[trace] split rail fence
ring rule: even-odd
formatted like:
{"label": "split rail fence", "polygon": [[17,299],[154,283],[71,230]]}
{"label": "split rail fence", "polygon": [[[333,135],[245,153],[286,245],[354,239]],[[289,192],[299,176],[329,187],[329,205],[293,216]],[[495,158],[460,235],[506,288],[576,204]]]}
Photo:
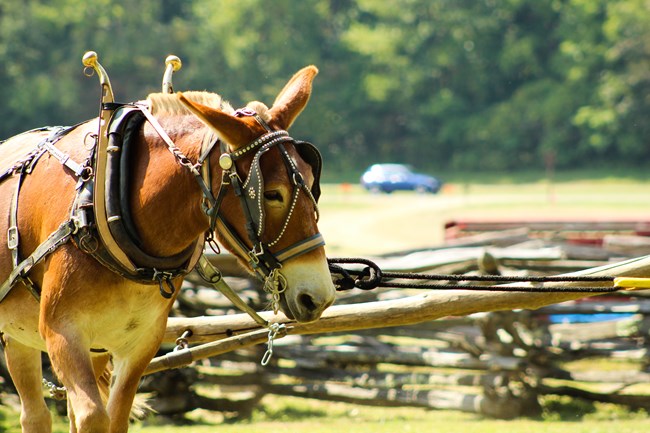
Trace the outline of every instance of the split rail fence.
{"label": "split rail fence", "polygon": [[[266,347],[262,345],[237,350],[195,363],[191,367],[152,374],[144,379],[141,389],[153,395],[152,406],[162,415],[179,416],[198,408],[222,412],[227,417],[247,417],[266,394],[285,395],[381,406],[415,406],[434,409],[453,409],[506,419],[540,413],[540,398],[546,395],[566,395],[592,401],[610,402],[636,409],[650,409],[650,293],[641,291],[632,296],[610,295],[546,306],[536,310],[503,311],[442,318],[411,325],[307,335],[290,335],[276,341],[272,362],[264,368],[259,364]],[[650,253],[650,243],[644,235],[610,233],[601,237],[601,242],[577,243],[556,233],[541,237],[528,229],[510,228],[498,232],[486,231],[450,241],[451,246],[375,259],[384,270],[455,274],[478,273],[510,275],[550,275],[599,266]],[[221,316],[237,313],[223,296],[202,286],[197,278],[190,277],[174,310],[176,324],[183,324],[182,317]],[[230,281],[257,310],[264,309],[266,301],[258,286],[244,275],[228,255],[212,257]],[[398,299],[415,294],[417,290],[378,289],[367,292],[357,290],[339,293],[336,304],[341,305]],[[596,364],[604,370],[584,370],[579,360],[601,360]],[[384,312],[389,322],[391,310]]]}

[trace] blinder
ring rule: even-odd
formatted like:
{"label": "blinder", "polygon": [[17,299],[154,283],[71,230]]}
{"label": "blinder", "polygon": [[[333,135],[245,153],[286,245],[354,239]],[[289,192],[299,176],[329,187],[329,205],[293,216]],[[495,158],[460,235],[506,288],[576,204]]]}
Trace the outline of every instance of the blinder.
{"label": "blinder", "polygon": [[[222,183],[216,198],[209,192],[204,191],[204,198],[211,204],[203,208],[211,223],[211,227],[218,229],[238,252],[240,256],[247,258],[250,266],[265,283],[265,287],[272,286],[271,292],[280,293],[285,282],[279,270],[284,262],[325,245],[322,235],[318,233],[274,253],[269,250],[279,243],[287,228],[301,191],[313,202],[315,214],[319,216],[317,202],[320,195],[320,180],[322,161],[320,153],[314,145],[307,142],[293,140],[286,131],[280,130],[274,131],[253,110],[243,109],[236,112],[236,116],[253,116],[268,132],[251,143],[231,152],[222,141],[220,145],[222,154],[218,160],[222,171]],[[287,214],[281,230],[272,241],[262,242],[265,224],[264,192],[264,180],[260,164],[263,156],[274,147],[278,147],[289,177],[294,182],[293,191]],[[228,188],[232,188],[235,194],[239,198],[246,221],[246,232],[249,239],[248,245],[219,214],[219,209]],[[300,171],[286,149],[284,144],[293,144],[299,156],[311,167],[314,179],[312,187],[307,186]],[[254,153],[249,172],[243,182],[237,170],[236,161],[250,153]],[[205,145],[200,160],[202,164],[203,181],[209,180],[208,155],[220,139]]]}
{"label": "blinder", "polygon": [[262,156],[271,149],[269,145],[264,145],[255,155],[252,162],[248,176],[242,186],[243,190],[242,193],[246,203],[247,211],[250,214],[253,226],[246,228],[252,240],[250,232],[253,229],[257,238],[261,238],[265,222],[265,211],[263,202],[265,187],[260,165]]}
{"label": "blinder", "polygon": [[270,142],[260,147],[253,159],[248,176],[242,185],[242,192],[253,223],[257,238],[262,238],[265,221],[264,195],[265,191],[264,180],[261,169],[261,158],[275,145],[280,148],[290,178],[295,183],[292,198],[292,202],[296,200],[296,188],[308,188],[304,183],[302,175],[294,165],[282,143],[292,140],[299,155],[311,168],[314,177],[314,181],[310,191],[316,205],[321,192],[319,184],[322,162],[320,153],[313,144],[303,141],[297,142],[287,136],[278,143]]}
{"label": "blinder", "polygon": [[320,180],[322,169],[322,157],[320,151],[312,143],[304,141],[295,141],[294,143],[297,151],[301,158],[311,167],[314,180],[311,189],[311,193],[317,203],[321,194]]}

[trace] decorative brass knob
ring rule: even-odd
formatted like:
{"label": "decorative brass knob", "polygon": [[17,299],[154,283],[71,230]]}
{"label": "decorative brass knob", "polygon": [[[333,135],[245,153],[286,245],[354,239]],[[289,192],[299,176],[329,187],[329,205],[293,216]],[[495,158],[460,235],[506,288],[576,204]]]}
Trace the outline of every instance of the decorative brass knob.
{"label": "decorative brass knob", "polygon": [[102,89],[102,103],[109,103],[114,102],[114,96],[109,77],[105,70],[99,62],[97,53],[94,51],[87,51],[82,58],[82,63],[85,68],[84,73],[88,76],[92,76],[93,72],[97,73]]}
{"label": "decorative brass knob", "polygon": [[226,153],[225,153],[220,156],[219,160],[219,164],[222,169],[227,170],[231,169],[233,165],[233,160],[230,154]]}
{"label": "decorative brass knob", "polygon": [[82,59],[82,62],[85,67],[89,67],[93,68],[96,66],[98,57],[97,53],[94,51],[87,51],[84,55]]}
{"label": "decorative brass knob", "polygon": [[174,93],[172,82],[172,77],[173,73],[181,69],[182,65],[180,58],[174,55],[170,55],[165,59],[166,68],[163,77],[162,88],[162,92],[169,94]]}
{"label": "decorative brass knob", "polygon": [[181,69],[182,65],[180,58],[174,55],[170,55],[166,58],[165,63],[167,66],[172,65],[173,69],[174,73],[175,72]]}

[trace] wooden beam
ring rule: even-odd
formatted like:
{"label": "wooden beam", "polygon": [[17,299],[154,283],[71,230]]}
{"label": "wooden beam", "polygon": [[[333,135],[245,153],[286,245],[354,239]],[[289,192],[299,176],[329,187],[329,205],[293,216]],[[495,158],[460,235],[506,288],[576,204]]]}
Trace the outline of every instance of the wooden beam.
{"label": "wooden beam", "polygon": [[267,385],[266,390],[274,394],[306,397],[332,401],[337,401],[374,406],[388,407],[395,406],[407,406],[424,407],[436,409],[456,410],[473,413],[478,413],[489,416],[504,419],[512,419],[527,411],[525,404],[536,406],[536,402],[532,400],[522,401],[511,396],[495,397],[444,390],[371,389],[361,388],[347,385],[327,383],[323,384],[312,384],[308,383],[297,385]]}
{"label": "wooden beam", "polygon": [[[417,295],[394,300],[370,302],[354,305],[343,305],[330,307],[317,322],[305,323],[296,323],[279,314],[275,316],[269,312],[262,312],[263,317],[274,322],[286,323],[288,334],[312,334],[398,326],[425,322],[449,316],[463,316],[479,312],[521,309],[536,309],[546,305],[592,296],[593,294],[568,291],[573,287],[584,285],[584,283],[556,283],[552,285],[567,287],[567,292],[553,293],[533,293],[498,291],[491,292],[459,290],[430,290]],[[230,316],[183,318],[169,318],[164,342],[172,342],[187,329],[192,331],[191,342],[200,342],[211,341],[232,336],[258,328],[257,324],[244,313]],[[650,276],[650,255],[566,275],[622,276],[641,277]],[[611,286],[611,283],[602,283],[603,286]]]}
{"label": "wooden beam", "polygon": [[[247,333],[233,336],[215,341],[210,342],[193,347],[170,352],[164,355],[154,358],[150,363],[143,375],[148,375],[164,370],[178,368],[186,366],[197,360],[215,356],[245,347],[262,343],[268,340],[268,332],[264,328]],[[277,337],[285,336],[283,328]]]}

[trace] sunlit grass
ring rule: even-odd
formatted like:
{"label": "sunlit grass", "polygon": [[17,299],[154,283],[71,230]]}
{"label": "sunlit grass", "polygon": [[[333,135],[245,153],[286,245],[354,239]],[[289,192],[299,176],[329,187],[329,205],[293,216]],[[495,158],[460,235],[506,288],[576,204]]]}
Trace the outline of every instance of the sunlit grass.
{"label": "sunlit grass", "polygon": [[[390,408],[362,406],[340,403],[329,403],[308,399],[268,396],[263,399],[261,407],[254,412],[252,419],[226,422],[219,416],[211,416],[204,412],[197,422],[172,423],[154,415],[148,421],[134,423],[129,431],[147,433],[266,433],[270,431],[320,433],[395,433],[399,432],[492,433],[528,433],[532,432],[555,433],[646,433],[650,428],[650,418],[645,411],[630,412],[610,404],[593,404],[564,397],[546,397],[544,403],[544,413],[540,419],[521,419],[510,421],[487,419],[477,415],[453,411],[437,411],[415,408]],[[20,433],[17,414],[8,408],[0,406],[0,432]],[[65,418],[56,417],[53,433],[68,432]]]}
{"label": "sunlit grass", "polygon": [[362,189],[358,182],[351,184],[324,184],[320,205],[321,215],[320,228],[328,244],[328,253],[333,256],[350,255],[373,255],[439,246],[445,242],[444,225],[450,221],[468,220],[485,221],[647,221],[650,199],[650,183],[645,177],[603,176],[587,179],[567,176],[566,180],[549,182],[542,178],[532,181],[498,181],[488,176],[474,177],[476,181],[464,180],[447,183],[439,194],[419,194],[412,192],[400,192],[389,194],[371,194]]}
{"label": "sunlit grass", "polygon": [[158,433],[204,433],[218,431],[222,433],[266,433],[270,431],[325,433],[343,432],[372,433],[418,432],[473,433],[528,433],[532,431],[551,433],[594,433],[620,433],[636,433],[647,432],[650,427],[650,419],[645,412],[629,412],[612,405],[590,404],[563,398],[547,398],[545,413],[541,419],[523,419],[508,421],[488,419],[472,414],[449,411],[436,411],[414,408],[393,408],[371,407],[287,397],[268,397],[263,400],[263,406],[255,412],[251,420],[215,425],[169,426],[147,426],[140,424],[132,428],[135,432]]}

